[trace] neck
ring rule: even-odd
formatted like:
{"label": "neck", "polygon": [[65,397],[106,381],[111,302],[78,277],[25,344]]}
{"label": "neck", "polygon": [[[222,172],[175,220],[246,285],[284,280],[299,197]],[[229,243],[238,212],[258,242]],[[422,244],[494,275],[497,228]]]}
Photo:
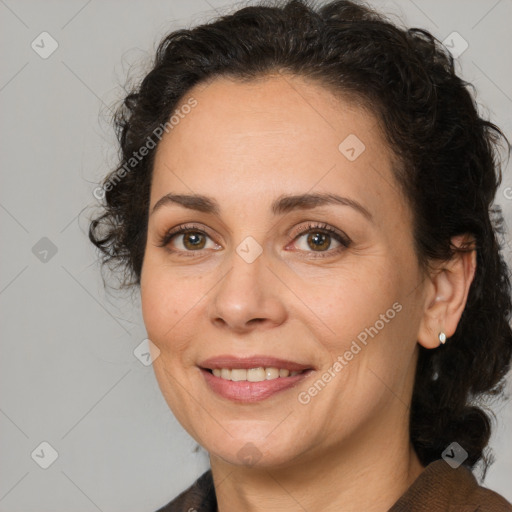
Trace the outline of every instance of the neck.
{"label": "neck", "polygon": [[307,454],[302,454],[285,467],[242,467],[233,465],[213,455],[210,458],[218,505],[218,512],[233,512],[241,510],[255,512],[271,510],[290,511],[303,510],[329,512],[353,512],[363,510],[370,512],[386,512],[400,497],[420,474],[423,469],[409,441],[408,427],[397,433],[396,424],[386,428],[381,424],[377,430],[374,425],[366,432],[360,431],[342,446],[336,447],[331,446],[320,452],[316,450],[314,457]]}

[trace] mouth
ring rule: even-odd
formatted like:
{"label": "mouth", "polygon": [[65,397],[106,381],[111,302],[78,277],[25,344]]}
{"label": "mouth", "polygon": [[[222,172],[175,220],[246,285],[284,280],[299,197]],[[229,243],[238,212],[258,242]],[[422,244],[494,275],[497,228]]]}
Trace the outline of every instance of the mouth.
{"label": "mouth", "polygon": [[293,377],[303,373],[308,370],[296,371],[291,371],[285,368],[267,367],[257,367],[248,369],[234,368],[223,368],[205,369],[213,375],[222,379],[237,382],[245,381],[250,382],[259,382],[281,378]]}
{"label": "mouth", "polygon": [[246,358],[237,358],[230,356],[221,356],[203,361],[198,365],[209,388],[216,394],[233,401],[240,402],[253,402],[263,400],[279,392],[293,387],[314,371],[313,367],[296,362],[264,356],[257,356]]}

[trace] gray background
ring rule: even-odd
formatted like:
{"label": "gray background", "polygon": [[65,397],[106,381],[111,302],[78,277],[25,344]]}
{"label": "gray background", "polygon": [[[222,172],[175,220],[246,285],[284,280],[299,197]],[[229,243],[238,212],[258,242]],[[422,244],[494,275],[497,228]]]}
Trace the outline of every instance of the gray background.
{"label": "gray background", "polygon": [[[206,21],[233,8],[233,2],[216,0],[167,1],[75,0],[70,1],[0,0],[0,37],[3,48],[0,84],[1,162],[0,219],[2,236],[2,264],[0,268],[0,291],[2,356],[0,362],[0,449],[0,511],[23,512],[154,511],[186,487],[208,467],[207,456],[179,426],[161,396],[151,366],[145,367],[132,353],[145,337],[138,296],[105,293],[93,250],[86,237],[88,214],[96,202],[91,191],[116,161],[114,138],[108,120],[113,102],[120,100],[127,73],[140,76],[160,38],[168,31]],[[442,40],[456,30],[470,46],[457,60],[463,77],[476,85],[483,114],[489,115],[512,139],[512,75],[510,67],[512,0],[450,1],[399,0],[373,3],[383,10],[400,16],[408,26],[425,27]],[[485,483],[512,501],[512,444],[504,442],[512,430],[512,404],[493,404],[500,421],[491,441],[498,461],[491,467]],[[512,223],[512,175],[509,164],[497,200]],[[45,31],[58,42],[58,49],[44,60],[30,45],[34,39],[41,53],[52,48],[48,36],[38,36]],[[39,444],[46,441],[59,453],[57,459],[45,470],[38,465],[50,461],[50,450]],[[510,263],[510,244],[506,254]]]}

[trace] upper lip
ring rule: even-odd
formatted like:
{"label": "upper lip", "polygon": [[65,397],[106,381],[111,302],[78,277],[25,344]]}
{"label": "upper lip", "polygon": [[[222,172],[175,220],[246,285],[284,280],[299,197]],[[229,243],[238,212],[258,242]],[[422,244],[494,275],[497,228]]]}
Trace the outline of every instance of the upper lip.
{"label": "upper lip", "polygon": [[201,362],[198,366],[205,369],[220,369],[224,368],[231,369],[248,369],[262,367],[266,368],[273,367],[280,369],[287,369],[290,371],[301,371],[303,370],[312,369],[313,366],[270,356],[258,355],[247,357],[238,357],[227,355],[218,356],[209,358]]}

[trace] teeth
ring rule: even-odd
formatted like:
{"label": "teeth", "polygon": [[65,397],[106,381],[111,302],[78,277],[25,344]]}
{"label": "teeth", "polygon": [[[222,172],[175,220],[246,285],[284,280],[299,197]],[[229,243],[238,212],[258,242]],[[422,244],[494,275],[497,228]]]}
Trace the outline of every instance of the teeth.
{"label": "teeth", "polygon": [[232,369],[231,372],[231,380],[234,381],[243,381],[247,380],[247,375],[248,371],[245,369]]}
{"label": "teeth", "polygon": [[[260,367],[258,368],[254,368],[246,370],[247,380],[250,382],[260,382],[264,380],[266,380],[266,372],[265,368]],[[233,371],[231,372],[235,371],[237,370],[231,370]]]}
{"label": "teeth", "polygon": [[244,369],[230,369],[224,368],[220,369],[216,368],[212,370],[214,376],[227,380],[238,381],[261,382],[265,380],[273,380],[277,378],[285,378],[289,376],[292,377],[302,373],[301,371],[290,371],[287,369],[280,369],[273,367],[263,368],[265,367],[256,367],[258,368]]}
{"label": "teeth", "polygon": [[270,368],[266,368],[264,371],[264,378],[267,380],[271,380],[275,379],[279,377],[281,371],[285,372],[288,370],[279,370],[276,368],[272,367]]}

